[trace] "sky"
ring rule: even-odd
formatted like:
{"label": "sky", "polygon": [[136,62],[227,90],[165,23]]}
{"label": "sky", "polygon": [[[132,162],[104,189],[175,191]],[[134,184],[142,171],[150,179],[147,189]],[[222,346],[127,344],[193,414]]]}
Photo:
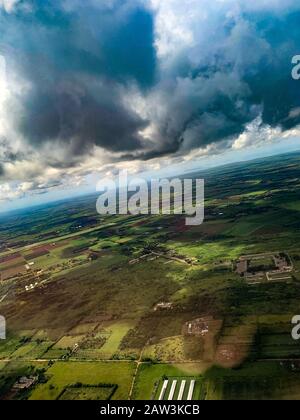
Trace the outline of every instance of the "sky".
{"label": "sky", "polygon": [[113,175],[120,169],[127,169],[129,173],[170,174],[290,151],[300,149],[300,81],[292,78],[292,57],[300,53],[300,0],[150,0],[11,0],[0,0],[0,212],[95,190],[97,180],[104,176]]}

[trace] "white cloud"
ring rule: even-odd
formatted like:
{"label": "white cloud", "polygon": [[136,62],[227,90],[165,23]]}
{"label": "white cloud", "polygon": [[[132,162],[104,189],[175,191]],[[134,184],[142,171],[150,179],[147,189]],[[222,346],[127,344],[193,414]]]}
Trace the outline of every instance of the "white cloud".
{"label": "white cloud", "polygon": [[22,183],[18,185],[11,184],[7,183],[0,185],[0,201],[9,201],[17,199],[23,198],[27,192],[28,192],[32,189],[33,185],[32,183]]}
{"label": "white cloud", "polygon": [[0,7],[4,8],[4,9],[7,13],[11,13],[14,9],[17,4],[18,4],[20,0],[0,0]]}
{"label": "white cloud", "polygon": [[[293,10],[300,9],[300,4],[293,0],[195,0],[149,0],[156,13],[155,30],[156,28],[156,44],[159,57],[165,61],[161,64],[166,66],[170,60],[173,61],[187,48],[189,49],[190,59],[202,60],[204,61],[208,54],[212,54],[212,45],[222,45],[218,42],[222,40],[224,27],[223,24],[229,19],[241,20],[245,12],[250,12],[271,11],[274,13],[278,13],[282,16],[287,13],[293,8]],[[197,50],[192,49],[197,45]]]}
{"label": "white cloud", "polygon": [[274,143],[279,141],[283,138],[293,137],[298,135],[298,130],[293,130],[287,131],[283,133],[279,126],[274,128],[268,125],[263,124],[261,116],[260,116],[254,120],[254,121],[247,125],[246,129],[237,139],[233,141],[232,146],[232,150],[239,150],[244,149],[250,147],[255,147]]}
{"label": "white cloud", "polygon": [[29,84],[20,78],[15,72],[13,67],[11,66],[8,72],[7,63],[4,57],[0,54],[0,93],[1,91],[0,100],[0,162],[6,161],[8,155],[15,155],[24,153],[28,156],[30,156],[32,152],[31,148],[26,143],[16,128],[15,119],[17,115],[21,115],[22,111],[18,98],[22,96],[29,88]]}

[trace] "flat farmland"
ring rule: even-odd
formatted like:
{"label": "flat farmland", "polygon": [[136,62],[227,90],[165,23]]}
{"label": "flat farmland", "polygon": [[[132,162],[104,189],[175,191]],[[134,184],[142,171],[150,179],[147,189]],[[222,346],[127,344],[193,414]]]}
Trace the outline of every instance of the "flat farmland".
{"label": "flat farmland", "polygon": [[51,379],[45,384],[39,385],[33,392],[30,398],[32,400],[50,400],[57,399],[65,388],[80,382],[85,385],[94,385],[96,386],[101,384],[114,385],[118,386],[113,398],[124,400],[128,399],[135,368],[134,363],[124,362],[58,362],[51,367],[47,372]]}
{"label": "flat farmland", "polygon": [[206,388],[207,392],[206,397],[207,400],[278,400],[292,399],[299,400],[300,396],[300,388],[299,371],[294,371],[291,364],[285,364],[278,362],[262,362],[254,364],[247,363],[239,369],[234,371],[223,371],[217,368],[212,369],[205,374]]}
{"label": "flat farmland", "polygon": [[123,339],[129,331],[135,327],[135,322],[123,320],[116,323],[106,323],[102,324],[100,332],[101,335],[105,340],[104,344],[99,351],[99,357],[105,359],[110,359],[116,354],[117,354]]}
{"label": "flat farmland", "polygon": [[95,400],[104,401],[110,399],[113,395],[115,391],[115,387],[93,386],[81,386],[77,388],[73,387],[69,387],[64,390],[62,394],[59,398],[59,400],[73,401],[74,400],[78,401],[85,400],[83,401]]}
{"label": "flat farmland", "polygon": [[[36,387],[16,398],[51,399],[107,399],[113,387],[118,386],[112,398],[128,398],[134,377],[132,399],[155,399],[164,378],[195,379],[200,385],[198,399],[299,398],[299,370],[300,356],[298,343],[291,340],[291,318],[300,312],[300,227],[298,206],[300,194],[300,156],[293,155],[245,164],[241,167],[235,165],[192,175],[206,178],[206,218],[201,226],[186,226],[181,216],[115,216],[101,217],[95,213],[96,196],[80,198],[7,216],[1,225],[1,234],[0,273],[4,274],[0,286],[0,313],[7,319],[8,339],[0,344],[0,358],[3,364],[2,372],[8,373],[14,380],[23,373],[28,374],[30,365],[43,360],[43,371]],[[285,279],[274,275],[274,281],[251,284],[235,272],[235,265],[242,255],[269,254],[280,251],[291,256],[295,269]],[[272,265],[268,257],[249,268],[255,270]],[[12,370],[12,364],[17,362],[28,368]],[[193,329],[193,323],[200,319],[203,325]],[[74,387],[80,381],[82,388]],[[138,365],[137,377],[133,376]],[[206,325],[207,318],[213,321]]]}
{"label": "flat farmland", "polygon": [[4,281],[8,279],[13,278],[19,275],[26,273],[26,268],[24,264],[20,265],[17,265],[17,266],[1,270],[1,281]]}

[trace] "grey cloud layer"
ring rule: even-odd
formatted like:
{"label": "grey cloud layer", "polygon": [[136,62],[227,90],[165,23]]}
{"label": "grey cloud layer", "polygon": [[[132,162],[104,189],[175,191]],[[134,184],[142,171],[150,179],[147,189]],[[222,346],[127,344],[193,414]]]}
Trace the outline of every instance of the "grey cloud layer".
{"label": "grey cloud layer", "polygon": [[[14,98],[20,105],[20,112],[11,116],[13,123],[24,142],[37,151],[50,144],[57,150],[61,150],[61,159],[44,158],[51,166],[73,166],[98,146],[111,153],[117,159],[148,159],[168,154],[179,154],[220,141],[238,136],[244,131],[247,124],[262,115],[262,123],[285,130],[300,124],[300,114],[292,111],[300,107],[300,97],[296,82],[291,79],[291,57],[300,51],[300,6],[297,0],[287,2],[238,0],[213,1],[173,0],[158,2],[154,0],[98,0],[19,0],[12,9],[0,11],[0,52],[6,59],[8,72],[14,73],[27,83],[26,91]],[[0,144],[7,144],[0,151],[3,160],[15,161],[24,157],[25,150],[15,152],[8,146],[15,141],[8,135]],[[127,104],[136,91],[142,99],[143,110]],[[183,16],[184,9],[190,12]],[[174,17],[174,26],[169,20]]]}
{"label": "grey cloud layer", "polygon": [[194,36],[190,48],[183,48],[175,58],[172,56],[161,84],[161,90],[165,89],[164,97],[167,109],[166,119],[160,121],[162,137],[170,142],[174,139],[181,139],[180,148],[184,150],[202,146],[241,134],[247,124],[262,114],[262,124],[281,127],[284,131],[300,123],[299,115],[294,118],[289,117],[291,109],[299,107],[300,96],[299,88],[291,76],[291,58],[300,46],[300,19],[299,6],[295,1],[292,8],[287,8],[279,14],[277,8],[261,9],[250,12],[246,6],[244,11],[242,5],[238,12],[230,13],[225,4],[221,11],[209,11],[207,17],[197,25],[197,15],[191,24]]}
{"label": "grey cloud layer", "polygon": [[42,1],[26,1],[28,8],[22,9],[22,1],[12,13],[1,12],[0,18],[1,28],[0,52],[5,56],[8,73],[10,68],[30,85],[18,99],[21,103],[21,112],[14,116],[14,123],[21,135],[33,148],[38,148],[51,141],[55,147],[67,148],[71,164],[72,157],[81,156],[91,151],[93,145],[100,146],[113,152],[134,151],[142,148],[139,131],[146,127],[147,122],[135,113],[125,108],[122,102],[121,88],[134,81],[141,89],[145,89],[153,80],[155,69],[155,58],[152,15],[136,1],[107,3],[111,6],[92,1],[82,2]]}

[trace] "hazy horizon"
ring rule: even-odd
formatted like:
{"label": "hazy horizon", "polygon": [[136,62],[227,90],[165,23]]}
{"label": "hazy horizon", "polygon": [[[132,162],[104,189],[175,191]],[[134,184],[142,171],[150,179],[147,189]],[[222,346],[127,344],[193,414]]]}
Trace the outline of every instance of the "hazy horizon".
{"label": "hazy horizon", "polygon": [[[296,154],[300,154],[300,149],[284,152],[262,156],[252,157],[252,158],[228,162],[226,163],[221,163],[211,166],[204,168],[190,168],[190,170],[186,170],[173,175],[169,175],[170,178],[173,178],[177,176],[187,175],[191,175],[200,172],[198,173],[208,174],[215,169],[229,167],[241,164],[245,164],[257,161],[263,161],[270,159],[282,156],[287,156]],[[94,195],[97,196],[97,191],[90,189],[88,191],[82,192],[77,191],[77,194],[70,195],[63,197],[58,197],[47,200],[41,200],[40,202],[33,204],[28,203],[27,205],[18,207],[14,207],[8,210],[2,209],[0,204],[0,216],[7,214],[24,210],[24,211],[37,208],[41,206],[42,207],[48,204],[53,205],[57,203],[62,203],[74,199],[78,199],[83,198]],[[154,173],[152,177],[147,174],[146,179],[155,178]],[[156,177],[160,177],[156,173]]]}

